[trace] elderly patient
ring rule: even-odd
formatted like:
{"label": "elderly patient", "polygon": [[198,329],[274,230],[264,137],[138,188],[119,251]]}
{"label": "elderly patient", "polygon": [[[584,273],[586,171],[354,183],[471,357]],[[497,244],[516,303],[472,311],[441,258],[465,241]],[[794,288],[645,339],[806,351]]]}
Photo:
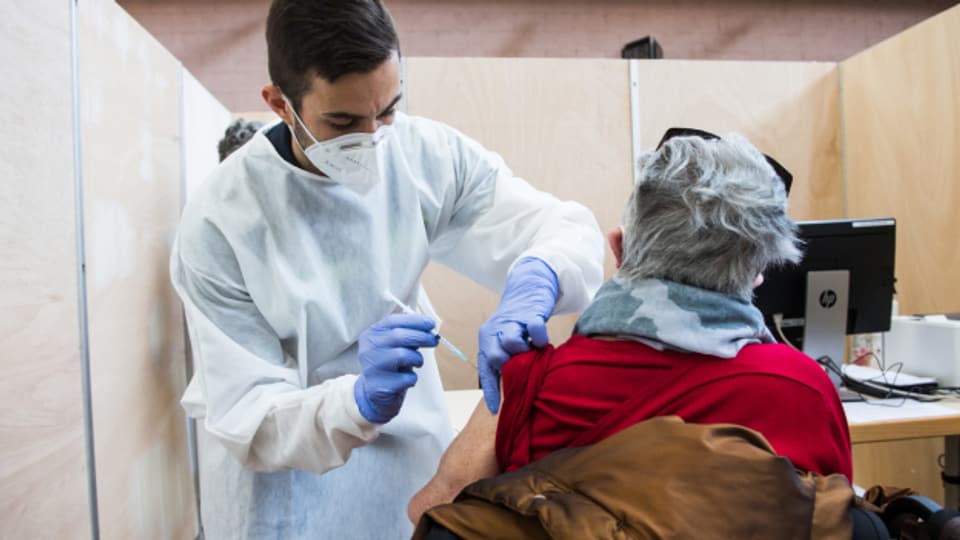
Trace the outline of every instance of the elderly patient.
{"label": "elderly patient", "polygon": [[752,289],[760,283],[766,266],[800,260],[795,224],[787,216],[786,171],[736,133],[722,138],[690,130],[671,130],[655,151],[644,154],[638,161],[639,179],[629,197],[620,228],[608,235],[619,268],[578,320],[572,337],[560,346],[518,355],[505,365],[502,375],[503,407],[495,417],[480,403],[464,430],[447,451],[434,478],[410,501],[409,514],[414,523],[430,507],[451,501],[464,486],[482,478],[516,470],[559,449],[592,445],[645,420],[674,414],[689,424],[736,424],[762,433],[776,454],[788,458],[798,470],[825,476],[837,473],[851,479],[852,469],[849,435],[843,409],[830,379],[811,358],[773,340],[758,309],[751,304]]}

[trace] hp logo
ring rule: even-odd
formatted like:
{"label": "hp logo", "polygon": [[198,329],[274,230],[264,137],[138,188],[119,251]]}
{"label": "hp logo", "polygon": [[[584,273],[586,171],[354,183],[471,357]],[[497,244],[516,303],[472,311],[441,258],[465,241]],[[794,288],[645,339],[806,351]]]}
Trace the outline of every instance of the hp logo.
{"label": "hp logo", "polygon": [[832,308],[836,304],[837,300],[837,295],[832,289],[827,289],[822,291],[819,297],[819,302],[822,307],[826,309]]}

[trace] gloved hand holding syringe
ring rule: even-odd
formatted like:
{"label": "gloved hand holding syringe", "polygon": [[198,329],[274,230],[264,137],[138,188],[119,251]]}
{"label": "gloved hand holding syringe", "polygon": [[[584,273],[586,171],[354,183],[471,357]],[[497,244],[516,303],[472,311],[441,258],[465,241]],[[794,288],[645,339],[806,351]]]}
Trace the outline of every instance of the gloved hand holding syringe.
{"label": "gloved hand holding syringe", "polygon": [[[441,344],[442,344],[457,357],[468,364],[473,365],[464,353],[447,339],[438,333],[440,332],[436,329],[432,332],[437,335]],[[389,291],[384,292],[390,301],[391,301],[405,313],[412,314],[418,314],[418,312],[405,304]]]}

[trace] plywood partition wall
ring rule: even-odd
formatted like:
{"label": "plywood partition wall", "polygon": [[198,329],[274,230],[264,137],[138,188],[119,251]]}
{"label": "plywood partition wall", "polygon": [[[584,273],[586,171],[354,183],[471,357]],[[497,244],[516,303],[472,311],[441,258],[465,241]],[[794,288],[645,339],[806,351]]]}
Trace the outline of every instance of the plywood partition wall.
{"label": "plywood partition wall", "polygon": [[181,135],[182,139],[183,185],[182,197],[185,202],[193,192],[206,178],[219,162],[219,157],[217,145],[231,121],[231,114],[209,91],[200,84],[194,76],[181,67],[183,91],[182,96],[182,122]]}
{"label": "plywood partition wall", "polygon": [[898,220],[896,265],[898,300],[901,313],[933,313],[960,311],[960,289],[957,276],[960,262],[960,147],[960,11],[959,5],[841,63],[849,213],[851,217],[895,216]]}
{"label": "plywood partition wall", "polygon": [[279,117],[271,111],[267,110],[268,111],[260,111],[241,113],[235,113],[231,116],[233,120],[240,119],[244,119],[248,121],[258,121],[264,124],[269,124],[279,119]]}
{"label": "plywood partition wall", "polygon": [[180,207],[181,164],[180,135],[181,73],[179,63],[115,3],[108,0],[89,0],[79,4],[83,163],[89,304],[91,372],[101,537],[108,539],[135,538],[166,539],[194,537],[196,520],[183,413],[178,401],[185,385],[184,344],[180,306],[170,284],[167,262]]}
{"label": "plywood partition wall", "polygon": [[740,132],[759,148],[779,161],[795,176],[789,200],[791,217],[798,220],[839,218],[844,217],[840,134],[839,83],[836,63],[779,62],[681,61],[637,61],[639,89],[638,123],[640,132],[640,146],[645,149],[655,146],[667,128],[676,126],[699,128],[722,135],[729,132]]}
{"label": "plywood partition wall", "polygon": [[5,74],[4,97],[0,106],[0,258],[0,401],[0,538],[82,538],[90,536],[83,420],[75,247],[71,53],[71,16],[69,3],[57,0],[18,0],[5,2],[0,12],[0,66]]}
{"label": "plywood partition wall", "polygon": [[[406,92],[409,113],[445,121],[503,156],[516,175],[564,199],[577,200],[593,210],[603,228],[615,227],[632,182],[628,69],[625,61],[616,60],[411,58],[406,60]],[[472,358],[476,358],[478,326],[495,310],[499,297],[440,265],[430,265],[423,281],[443,321],[442,332]],[[476,388],[476,371],[441,349],[437,352],[446,388]],[[550,326],[551,341],[562,342],[570,333],[575,318],[570,316],[554,318]],[[607,271],[612,273],[612,262],[608,260]]]}
{"label": "plywood partition wall", "polygon": [[[503,156],[514,172],[540,188],[584,204],[594,212],[604,231],[617,225],[632,181],[632,150],[629,64],[619,60],[475,59],[408,58],[406,64],[408,112],[448,122]],[[795,174],[790,213],[796,219],[834,218],[843,216],[839,123],[838,75],[834,63],[661,61],[638,62],[637,77],[639,145],[642,150],[655,146],[667,127],[675,126],[697,127],[722,133],[739,131],[787,166]],[[424,281],[445,321],[445,333],[472,355],[476,352],[476,329],[496,306],[496,296],[441,267],[430,266]],[[462,364],[442,359],[441,364],[447,387],[475,387],[476,376]],[[573,317],[565,317],[550,326],[553,342],[564,341],[572,327]],[[607,276],[613,272],[612,257],[607,256]]]}

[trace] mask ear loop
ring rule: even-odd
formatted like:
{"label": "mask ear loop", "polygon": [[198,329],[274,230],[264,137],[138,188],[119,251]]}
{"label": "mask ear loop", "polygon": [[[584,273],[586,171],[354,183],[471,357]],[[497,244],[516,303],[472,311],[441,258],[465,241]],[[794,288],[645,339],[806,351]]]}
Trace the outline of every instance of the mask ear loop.
{"label": "mask ear loop", "polygon": [[[281,95],[294,118],[297,125],[304,131],[314,144],[319,144],[319,142],[306,126],[292,105],[292,103],[286,95],[281,93]],[[306,154],[306,149],[313,145],[304,147],[300,140],[294,128],[290,127],[292,137],[295,142],[302,153]]]}

